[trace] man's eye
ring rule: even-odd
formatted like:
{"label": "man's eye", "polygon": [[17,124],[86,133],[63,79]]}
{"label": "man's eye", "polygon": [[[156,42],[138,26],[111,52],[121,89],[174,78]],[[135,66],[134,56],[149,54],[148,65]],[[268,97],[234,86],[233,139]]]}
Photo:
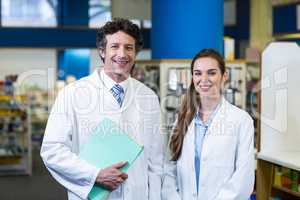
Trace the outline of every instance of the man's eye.
{"label": "man's eye", "polygon": [[132,46],[128,46],[127,49],[128,50],[133,50],[133,47]]}

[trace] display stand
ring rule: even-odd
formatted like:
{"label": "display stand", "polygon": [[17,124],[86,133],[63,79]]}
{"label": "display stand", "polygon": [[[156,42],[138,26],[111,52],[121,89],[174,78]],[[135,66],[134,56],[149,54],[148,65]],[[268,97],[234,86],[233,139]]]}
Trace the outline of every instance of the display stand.
{"label": "display stand", "polygon": [[[300,199],[300,191],[297,191],[295,184],[299,187],[298,183],[300,174],[300,120],[299,116],[300,110],[299,104],[300,100],[299,86],[300,62],[300,49],[296,43],[286,42],[276,42],[270,44],[263,53],[262,58],[261,102],[260,122],[260,150],[258,154],[257,179],[257,200],[266,200],[273,196],[277,196],[285,200],[291,199],[296,200]],[[283,167],[288,170],[294,175],[290,177],[290,182],[291,188],[284,186],[277,186],[288,182],[283,180],[281,173],[274,170],[279,167]],[[288,179],[288,174],[285,178]]]}

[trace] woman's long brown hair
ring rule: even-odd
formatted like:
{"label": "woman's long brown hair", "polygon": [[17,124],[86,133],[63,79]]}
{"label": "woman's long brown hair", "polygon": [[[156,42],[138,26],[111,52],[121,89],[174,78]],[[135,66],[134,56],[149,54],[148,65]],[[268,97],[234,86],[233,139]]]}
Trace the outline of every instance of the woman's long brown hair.
{"label": "woman's long brown hair", "polygon": [[[177,122],[174,129],[170,140],[169,147],[171,151],[171,161],[177,161],[181,154],[184,138],[186,134],[189,125],[193,119],[197,110],[197,108],[201,106],[200,97],[196,90],[192,79],[190,85],[183,99],[180,110],[179,110]],[[222,56],[216,51],[212,49],[204,49],[196,54],[193,59],[191,63],[191,72],[193,76],[193,69],[195,61],[200,58],[205,57],[209,57],[214,59],[218,62],[222,75],[225,73],[225,63]]]}

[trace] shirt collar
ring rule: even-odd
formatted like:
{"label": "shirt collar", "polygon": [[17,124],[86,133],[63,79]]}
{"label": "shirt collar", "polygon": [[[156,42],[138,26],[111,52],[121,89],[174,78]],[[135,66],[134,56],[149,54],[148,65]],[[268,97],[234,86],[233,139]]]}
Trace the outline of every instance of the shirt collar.
{"label": "shirt collar", "polygon": [[106,87],[110,90],[114,85],[118,84],[123,87],[124,92],[127,90],[130,76],[125,80],[119,83],[117,83],[107,75],[104,71],[104,69],[100,69],[100,78],[103,82],[105,86]]}
{"label": "shirt collar", "polygon": [[212,113],[211,113],[207,122],[205,124],[202,120],[199,113],[199,110],[197,110],[197,111],[194,118],[195,120],[196,125],[205,126],[210,126],[211,123],[213,119],[217,113],[221,106],[223,99],[221,98],[219,102]]}

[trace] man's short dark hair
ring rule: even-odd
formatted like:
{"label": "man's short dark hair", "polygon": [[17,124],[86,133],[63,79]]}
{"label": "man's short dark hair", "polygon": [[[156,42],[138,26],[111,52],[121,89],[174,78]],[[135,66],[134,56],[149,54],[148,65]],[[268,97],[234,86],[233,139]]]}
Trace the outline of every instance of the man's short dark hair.
{"label": "man's short dark hair", "polygon": [[135,42],[136,52],[138,52],[142,49],[143,45],[143,41],[141,32],[138,26],[127,19],[117,18],[111,21],[107,22],[104,26],[97,30],[96,45],[99,50],[101,50],[105,49],[107,41],[106,39],[106,35],[111,35],[119,31],[121,31],[129,35],[135,39]]}

